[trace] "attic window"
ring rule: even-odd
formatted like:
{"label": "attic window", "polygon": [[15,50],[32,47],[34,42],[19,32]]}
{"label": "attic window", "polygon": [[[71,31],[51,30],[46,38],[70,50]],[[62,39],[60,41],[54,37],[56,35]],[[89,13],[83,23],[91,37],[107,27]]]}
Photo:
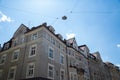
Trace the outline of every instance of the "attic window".
{"label": "attic window", "polygon": [[63,38],[61,34],[56,34],[58,35],[58,39],[59,37],[62,41]]}
{"label": "attic window", "polygon": [[20,31],[19,29],[19,33],[22,33],[23,32],[22,28]]}
{"label": "attic window", "polygon": [[49,30],[54,33],[55,31],[55,30],[52,26],[48,26]]}
{"label": "attic window", "polygon": [[7,43],[6,45],[5,43],[4,49],[8,49],[9,47],[9,43]]}

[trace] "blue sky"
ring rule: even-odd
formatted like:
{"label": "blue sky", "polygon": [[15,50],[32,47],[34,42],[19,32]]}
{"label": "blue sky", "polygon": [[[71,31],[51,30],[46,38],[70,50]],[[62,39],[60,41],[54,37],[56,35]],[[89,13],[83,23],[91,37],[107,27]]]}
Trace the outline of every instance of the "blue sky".
{"label": "blue sky", "polygon": [[[120,17],[120,0],[0,0],[0,42],[3,46],[3,43],[9,40],[13,35],[16,30],[20,25],[22,23],[29,27],[30,28],[41,24],[44,22],[46,22],[54,27],[56,31],[56,33],[61,33],[65,39],[67,36],[72,37],[70,36],[75,36],[78,43],[78,45],[86,44],[89,48],[91,53],[98,51],[99,51],[104,62],[109,61],[115,64],[116,65],[120,65]],[[63,20],[61,19],[63,15],[67,16],[67,20]]]}

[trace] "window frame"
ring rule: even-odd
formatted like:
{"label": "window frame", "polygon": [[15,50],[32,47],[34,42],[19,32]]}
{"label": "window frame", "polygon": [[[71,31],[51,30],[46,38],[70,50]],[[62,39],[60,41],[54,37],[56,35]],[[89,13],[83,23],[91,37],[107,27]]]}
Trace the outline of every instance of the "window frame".
{"label": "window frame", "polygon": [[18,38],[15,38],[13,41],[13,45],[14,47],[18,45]]}
{"label": "window frame", "polygon": [[10,45],[10,43],[6,43],[4,47],[4,50],[8,49]]}
{"label": "window frame", "polygon": [[[49,79],[53,79],[54,80],[54,70],[54,65],[50,64],[48,64],[48,77]],[[49,76],[49,71],[52,71],[53,73],[53,77]],[[51,66],[53,69],[53,70],[49,70],[49,66]]]}
{"label": "window frame", "polygon": [[[54,60],[54,49],[51,47],[49,47],[48,50],[48,58],[52,60]],[[52,51],[53,55],[51,58],[50,53],[50,48],[53,52]]]}
{"label": "window frame", "polygon": [[0,69],[0,78],[2,78],[3,73],[3,69]]}
{"label": "window frame", "polygon": [[[0,59],[0,65],[1,65],[5,64],[6,60],[7,54],[3,54]],[[3,63],[1,63],[3,59],[4,56],[5,58],[5,59]]]}
{"label": "window frame", "polygon": [[[30,46],[29,51],[29,58],[32,57],[36,56],[37,50],[37,44],[34,44]],[[32,50],[33,47],[35,47],[35,53],[32,55],[31,56]]]}
{"label": "window frame", "polygon": [[38,33],[36,32],[37,33],[33,33],[31,36],[31,40],[36,40],[38,37]]}
{"label": "window frame", "polygon": [[62,80],[61,78],[61,71],[63,71],[64,72],[63,76],[64,74],[64,79],[62,79],[65,80],[65,71],[64,69],[60,69],[60,80]]}
{"label": "window frame", "polygon": [[51,43],[54,45],[56,45],[55,37],[54,39],[51,35]]}
{"label": "window frame", "polygon": [[[18,49],[14,51],[12,55],[12,58],[11,62],[18,61],[20,53],[20,50]],[[17,51],[18,55],[17,59],[14,59],[14,56]]]}
{"label": "window frame", "polygon": [[20,42],[23,43],[25,42],[25,36],[24,35],[20,37]]}
{"label": "window frame", "polygon": [[[70,80],[74,80],[75,80],[75,76],[76,74],[76,79],[77,80],[77,74],[78,73],[70,72],[69,76],[70,74]],[[72,79],[71,78],[72,75]]]}
{"label": "window frame", "polygon": [[[31,62],[33,63],[28,63],[27,67],[26,71],[27,69],[26,74],[26,78],[30,78],[34,77],[35,71],[35,63]],[[29,70],[30,70],[32,69],[28,69],[30,68],[28,67],[32,65],[33,66],[32,70],[33,68],[33,74],[31,75],[27,75],[29,74]]]}
{"label": "window frame", "polygon": [[[64,65],[65,63],[65,58],[63,54],[61,52],[60,55],[60,64]],[[61,59],[63,59],[62,61],[61,63]],[[64,58],[61,58],[62,57]]]}
{"label": "window frame", "polygon": [[[8,76],[8,80],[15,80],[15,77],[17,68],[18,67],[14,66],[10,68],[9,71]],[[10,76],[11,70],[14,69],[14,73],[13,78],[9,78]]]}

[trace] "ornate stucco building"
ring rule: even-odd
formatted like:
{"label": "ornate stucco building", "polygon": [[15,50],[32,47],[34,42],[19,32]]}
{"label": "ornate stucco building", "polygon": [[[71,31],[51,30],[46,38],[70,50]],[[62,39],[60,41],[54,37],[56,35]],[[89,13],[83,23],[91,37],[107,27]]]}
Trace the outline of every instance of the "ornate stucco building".
{"label": "ornate stucco building", "polygon": [[44,23],[41,25],[37,26],[30,29],[22,23],[20,26],[16,31],[11,39],[2,46],[2,48],[0,45],[0,80],[119,80],[120,78],[120,72],[119,68],[111,63],[108,62],[104,63],[101,58],[99,52],[94,52],[96,53],[91,54],[88,47],[85,45],[81,45],[79,46],[76,41],[75,38],[67,39],[69,40],[63,39],[63,38],[61,34],[56,34],[54,29],[52,26],[48,26],[46,25],[48,24]]}

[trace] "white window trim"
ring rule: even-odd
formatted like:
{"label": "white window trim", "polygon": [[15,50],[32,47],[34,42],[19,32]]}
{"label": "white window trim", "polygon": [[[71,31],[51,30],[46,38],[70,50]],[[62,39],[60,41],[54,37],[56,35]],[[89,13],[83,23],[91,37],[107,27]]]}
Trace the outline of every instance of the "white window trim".
{"label": "white window trim", "polygon": [[[2,58],[3,60],[3,56],[7,57],[7,54],[3,54],[0,59],[0,61],[1,63]],[[6,57],[4,63],[2,63],[1,64],[0,62],[0,64],[0,65],[4,65],[6,61]]]}
{"label": "white window trim", "polygon": [[22,38],[20,39],[21,41],[19,42],[24,43],[25,41],[25,36],[24,35],[20,37]]}
{"label": "white window trim", "polygon": [[[20,51],[19,49],[18,49],[14,51],[12,55],[12,59],[11,62],[18,61],[20,53]],[[17,59],[13,59],[14,55],[15,52],[19,52],[18,54],[18,58]]]}
{"label": "white window trim", "polygon": [[[36,40],[38,37],[38,33],[36,32],[37,33],[33,33],[31,36],[31,40],[32,40]],[[36,38],[34,39],[33,36],[35,34],[36,34]]]}
{"label": "white window trim", "polygon": [[0,71],[1,75],[0,78],[2,78],[3,72],[3,70],[1,68]]}
{"label": "white window trim", "polygon": [[15,38],[13,41],[13,46],[17,46],[18,44],[18,38]]}
{"label": "white window trim", "polygon": [[[60,64],[64,65],[65,63],[65,57],[61,52],[60,54]],[[64,59],[63,58],[63,63],[61,63],[61,57],[62,55]]]}
{"label": "white window trim", "polygon": [[[29,58],[36,56],[37,48],[37,44],[34,44],[30,46],[29,51]],[[31,55],[31,49],[32,47],[36,47],[35,52],[35,54],[33,55]]]}
{"label": "white window trim", "polygon": [[[55,73],[54,69],[54,65],[48,63],[48,78],[54,80],[54,71]],[[52,66],[53,68],[53,78],[51,77],[49,77],[49,66]]]}
{"label": "white window trim", "polygon": [[54,46],[56,44],[55,37],[54,39],[51,35],[51,39],[50,41]]}
{"label": "white window trim", "polygon": [[70,74],[70,80],[71,80],[71,73],[73,76],[73,80],[74,80],[74,76],[75,74],[77,79],[77,73],[73,72],[70,72],[69,76]]}
{"label": "white window trim", "polygon": [[69,77],[70,75],[70,80],[71,80],[71,74],[73,74],[73,72],[70,72]]}
{"label": "white window trim", "polygon": [[64,80],[67,80],[65,78],[65,70],[64,69],[60,69],[60,80],[61,80],[61,71],[63,71],[64,73]]}
{"label": "white window trim", "polygon": [[[54,60],[54,49],[53,48],[49,46],[48,51],[48,58],[52,60]],[[53,58],[49,57],[49,49],[52,49],[53,51]]]}
{"label": "white window trim", "polygon": [[[18,67],[14,66],[9,69],[8,80],[15,80],[15,77],[17,68]],[[15,69],[14,74],[14,75],[13,79],[9,79],[10,71],[11,69]]]}
{"label": "white window trim", "polygon": [[[27,67],[26,71],[27,69],[26,74],[26,78],[30,78],[34,77],[35,69],[35,63],[31,62],[33,63],[28,63]],[[33,65],[34,66],[33,71],[33,75],[32,76],[28,76],[28,72],[30,72],[28,70],[30,65]]]}

